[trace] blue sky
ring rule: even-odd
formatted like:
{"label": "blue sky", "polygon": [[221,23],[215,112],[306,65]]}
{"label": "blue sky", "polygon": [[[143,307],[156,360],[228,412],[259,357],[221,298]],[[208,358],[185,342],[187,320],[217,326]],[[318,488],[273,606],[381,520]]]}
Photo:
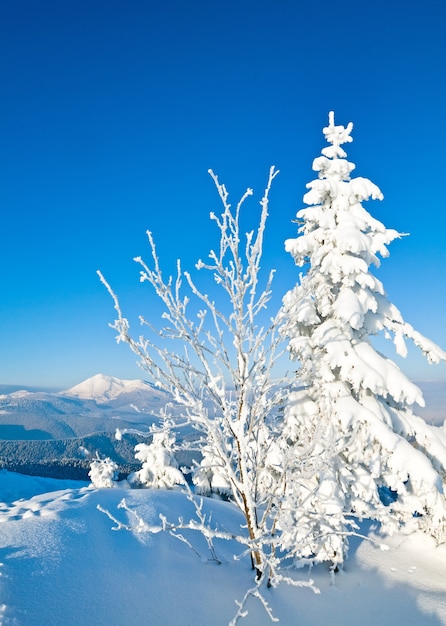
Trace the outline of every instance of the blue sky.
{"label": "blue sky", "polygon": [[[218,242],[208,213],[221,208],[207,169],[213,168],[236,201],[248,185],[258,194],[246,210],[254,219],[270,165],[281,169],[272,192],[264,265],[277,268],[274,303],[297,281],[298,272],[282,243],[297,232],[292,221],[301,204],[306,185],[314,176],[310,165],[324,145],[322,130],[332,109],[338,123],[354,122],[354,143],[348,146],[349,159],[357,164],[356,175],[368,177],[382,189],[385,200],[366,207],[386,225],[411,235],[393,244],[379,274],[390,298],[415,327],[445,348],[446,262],[446,203],[444,189],[444,147],[446,43],[444,37],[446,6],[443,0],[406,3],[378,0],[373,3],[281,0],[176,1],[17,0],[0,4],[0,205],[2,213],[0,251],[0,383],[69,387],[98,372],[131,379],[142,375],[127,347],[115,344],[113,331],[106,325],[115,318],[112,303],[94,273],[100,268],[117,291],[128,314],[159,312],[139,281],[134,255],[148,256],[145,230],[153,231],[166,272],[173,271],[178,256],[188,268]],[[412,378],[446,378],[446,366],[431,367],[412,350],[405,362],[397,361]]]}

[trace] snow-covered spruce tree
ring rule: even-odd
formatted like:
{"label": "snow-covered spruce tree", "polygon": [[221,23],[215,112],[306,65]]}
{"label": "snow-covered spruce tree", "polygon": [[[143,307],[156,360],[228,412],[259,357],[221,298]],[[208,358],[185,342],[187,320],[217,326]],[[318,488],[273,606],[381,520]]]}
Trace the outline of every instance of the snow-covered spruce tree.
{"label": "snow-covered spruce tree", "polygon": [[185,483],[184,477],[178,467],[174,452],[175,442],[175,436],[172,431],[173,424],[171,420],[164,419],[160,426],[153,424],[149,432],[152,437],[151,444],[140,443],[135,446],[135,458],[143,463],[141,469],[128,477],[128,481],[131,485],[161,489],[170,489],[177,485],[181,485]]}
{"label": "snow-covered spruce tree", "polygon": [[90,477],[93,487],[98,488],[110,488],[115,487],[118,475],[118,465],[108,457],[101,460],[97,454],[97,458],[93,460],[90,465],[90,469],[88,475]]}
{"label": "snow-covered spruce tree", "polygon": [[355,166],[349,162],[341,145],[351,141],[352,123],[346,127],[334,125],[334,114],[330,113],[328,126],[323,131],[329,145],[312,164],[319,178],[309,183],[304,202],[311,206],[298,211],[299,235],[285,244],[298,266],[307,266],[307,272],[283,299],[290,355],[300,363],[299,380],[302,387],[290,395],[285,413],[285,429],[294,445],[309,436],[318,439],[320,448],[332,449],[332,461],[296,493],[296,504],[307,513],[313,539],[314,554],[338,562],[343,560],[345,548],[344,533],[348,514],[379,520],[388,533],[402,524],[419,526],[440,541],[445,541],[446,509],[444,491],[446,459],[446,440],[440,429],[428,425],[414,414],[414,404],[424,405],[421,392],[400,370],[395,363],[378,352],[371,341],[379,333],[392,340],[399,355],[406,356],[405,338],[412,340],[432,364],[446,359],[446,353],[407,324],[398,309],[389,302],[382,284],[370,271],[370,265],[380,266],[379,256],[388,257],[387,245],[400,235],[372,217],[361,204],[368,199],[382,199],[381,190],[367,179],[349,177]]}
{"label": "snow-covered spruce tree", "polygon": [[202,459],[199,465],[194,470],[192,478],[196,495],[202,495],[209,496],[213,494],[230,498],[232,491],[225,472],[220,472],[221,463],[218,457],[215,457],[212,444],[209,446],[205,444],[200,449]]}
{"label": "snow-covered spruce tree", "polygon": [[[163,327],[157,330],[147,319],[140,318],[146,334],[135,339],[131,334],[128,320],[123,316],[117,297],[99,272],[100,277],[113,297],[118,318],[112,326],[118,333],[117,339],[127,343],[140,360],[140,364],[155,384],[168,393],[176,405],[176,418],[191,425],[199,434],[198,446],[203,452],[203,463],[196,469],[194,480],[200,493],[221,492],[227,493],[243,513],[246,527],[237,539],[248,549],[259,580],[270,577],[275,556],[273,545],[279,542],[274,516],[278,510],[275,499],[283,490],[285,472],[277,472],[277,438],[281,437],[276,417],[283,402],[284,386],[274,379],[273,368],[280,353],[281,336],[278,330],[278,320],[264,314],[270,298],[270,290],[273,272],[266,276],[264,286],[259,286],[261,276],[260,265],[271,184],[278,172],[272,167],[261,203],[260,221],[256,230],[243,235],[240,231],[240,214],[242,206],[253,191],[248,189],[233,211],[229,203],[227,190],[210,171],[223,204],[223,211],[219,217],[211,213],[220,235],[219,250],[210,250],[208,262],[199,261],[196,269],[210,271],[218,288],[212,298],[199,288],[188,272],[183,272],[178,261],[177,279],[164,279],[151,232],[147,232],[152,255],[152,269],[139,257],[135,259],[142,269],[140,277],[143,283],[149,283],[164,306]],[[205,534],[212,531],[201,526]]]}

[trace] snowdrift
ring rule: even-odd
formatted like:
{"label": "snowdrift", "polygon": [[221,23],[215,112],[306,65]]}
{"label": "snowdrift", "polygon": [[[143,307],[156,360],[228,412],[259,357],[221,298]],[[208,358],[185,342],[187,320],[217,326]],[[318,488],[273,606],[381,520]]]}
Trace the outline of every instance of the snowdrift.
{"label": "snowdrift", "polygon": [[[247,559],[233,560],[233,554],[239,554],[239,547],[227,542],[215,542],[220,565],[212,560],[204,542],[199,536],[188,535],[194,550],[167,533],[152,535],[113,530],[114,523],[96,507],[102,506],[123,522],[127,521],[126,512],[117,507],[122,498],[145,519],[156,521],[160,513],[171,519],[192,517],[194,509],[183,493],[172,491],[110,489],[96,490],[83,483],[28,477],[3,471],[0,475],[1,531],[0,623],[4,626],[77,626],[88,624],[115,626],[130,624],[134,626],[222,626],[229,623],[237,611],[236,603],[252,585],[253,576]],[[354,541],[344,570],[331,581],[328,569],[322,566],[296,572],[295,576],[304,580],[313,579],[321,594],[284,586],[264,592],[274,614],[282,624],[308,626],[358,624],[362,626],[381,626],[385,624],[403,624],[407,626],[438,626],[446,623],[446,546],[436,547],[431,539],[423,535],[399,535],[379,541],[390,548],[385,552],[375,543],[359,539]],[[206,499],[205,508],[213,511],[213,519],[228,530],[235,529],[241,521],[237,511],[228,503]],[[248,603],[249,614],[240,624],[264,626],[272,623],[258,602],[252,597]],[[363,525],[363,531],[376,540],[373,526]]]}

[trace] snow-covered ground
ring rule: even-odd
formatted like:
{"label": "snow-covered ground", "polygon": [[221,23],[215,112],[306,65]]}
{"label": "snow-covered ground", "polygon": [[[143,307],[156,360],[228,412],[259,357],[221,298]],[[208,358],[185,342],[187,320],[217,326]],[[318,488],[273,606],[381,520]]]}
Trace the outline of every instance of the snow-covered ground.
{"label": "snow-covered ground", "polygon": [[[234,561],[232,555],[239,550],[229,542],[216,542],[217,554],[222,563],[212,562],[201,537],[193,537],[193,544],[200,556],[179,540],[166,533],[151,536],[113,529],[113,522],[96,507],[101,506],[123,521],[127,521],[126,512],[117,508],[122,498],[145,519],[155,521],[161,512],[171,519],[193,517],[193,507],[183,493],[151,490],[91,489],[87,484],[23,476],[2,471],[0,475],[1,524],[0,531],[0,623],[4,626],[57,626],[64,625],[135,626],[204,626],[229,624],[237,609],[236,603],[252,585],[252,573],[246,560]],[[437,626],[446,622],[446,546],[436,547],[431,539],[419,534],[402,534],[383,540],[390,547],[386,552],[373,542],[354,539],[344,571],[337,574],[333,586],[326,566],[296,572],[296,578],[312,579],[321,592],[317,595],[309,589],[284,586],[263,591],[273,612],[282,624],[307,626],[359,624],[365,626],[400,624],[407,626]],[[231,504],[208,499],[205,507],[214,511],[213,519],[229,531],[241,521]],[[249,614],[240,624],[261,626],[272,623],[257,600],[251,597],[247,606]],[[373,527],[365,525],[363,530],[374,538]]]}
{"label": "snow-covered ground", "polygon": [[[121,626],[129,624],[133,626],[216,626],[228,624],[237,611],[236,600],[241,600],[254,581],[248,560],[234,561],[233,556],[241,550],[229,542],[215,542],[220,564],[212,560],[201,537],[190,537],[197,553],[166,532],[151,536],[113,530],[113,522],[96,507],[100,505],[125,522],[127,513],[117,507],[122,498],[147,521],[156,521],[160,512],[174,522],[180,515],[189,520],[195,513],[185,494],[175,491],[92,489],[88,483],[27,476],[0,470],[0,626]],[[263,591],[274,614],[285,625],[319,626],[323,624],[373,626],[392,624],[431,626],[446,625],[446,545],[436,547],[431,539],[420,534],[400,535],[377,540],[388,545],[388,551],[381,550],[377,543],[354,538],[344,570],[337,574],[333,583],[326,565],[296,572],[295,577],[305,580],[312,578],[320,593],[316,594],[308,588],[281,587]],[[22,394],[2,396],[4,424],[16,424],[17,416],[26,413],[54,428],[54,420],[74,425],[82,412],[94,427],[108,419],[115,427],[121,406],[125,414],[132,405],[150,415],[160,401],[157,390],[122,383],[99,375],[77,388],[58,394]],[[440,424],[446,416],[446,382],[421,383],[427,406],[422,414],[426,420]],[[204,506],[213,512],[213,520],[225,529],[237,528],[241,521],[231,504],[209,499]],[[251,597],[247,605],[248,615],[240,624],[261,626],[272,623],[257,599]],[[362,532],[376,539],[374,527],[366,523]],[[131,408],[139,420],[142,415]]]}

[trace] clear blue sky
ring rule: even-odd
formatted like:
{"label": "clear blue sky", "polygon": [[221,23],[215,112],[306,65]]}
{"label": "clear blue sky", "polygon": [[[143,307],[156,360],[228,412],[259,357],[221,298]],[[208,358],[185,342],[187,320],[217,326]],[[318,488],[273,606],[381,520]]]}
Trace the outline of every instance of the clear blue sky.
{"label": "clear blue sky", "polygon": [[[281,169],[272,193],[264,265],[276,267],[275,302],[297,281],[298,272],[283,248],[284,239],[295,236],[294,217],[313,173],[310,165],[324,145],[322,129],[332,108],[338,123],[354,122],[354,143],[348,146],[349,158],[357,165],[356,174],[369,178],[383,190],[385,201],[366,205],[378,220],[411,236],[393,244],[379,274],[391,299],[417,329],[446,348],[446,210],[444,151],[446,41],[444,35],[446,5],[443,0],[418,2],[297,0],[154,1],[146,0],[18,0],[0,3],[0,203],[2,215],[0,234],[0,383],[69,387],[98,372],[126,378],[142,377],[133,355],[123,345],[116,345],[108,323],[114,319],[113,305],[95,273],[99,267],[117,290],[128,313],[158,313],[138,280],[138,269],[132,257],[149,254],[144,231],[153,230],[162,262],[170,272],[178,256],[188,268],[217,242],[208,214],[221,208],[207,170],[212,167],[236,200],[246,187],[253,186],[259,200],[271,164]],[[428,367],[412,351],[402,366],[412,378],[446,378],[446,367]],[[257,199],[248,211],[257,212]]]}

